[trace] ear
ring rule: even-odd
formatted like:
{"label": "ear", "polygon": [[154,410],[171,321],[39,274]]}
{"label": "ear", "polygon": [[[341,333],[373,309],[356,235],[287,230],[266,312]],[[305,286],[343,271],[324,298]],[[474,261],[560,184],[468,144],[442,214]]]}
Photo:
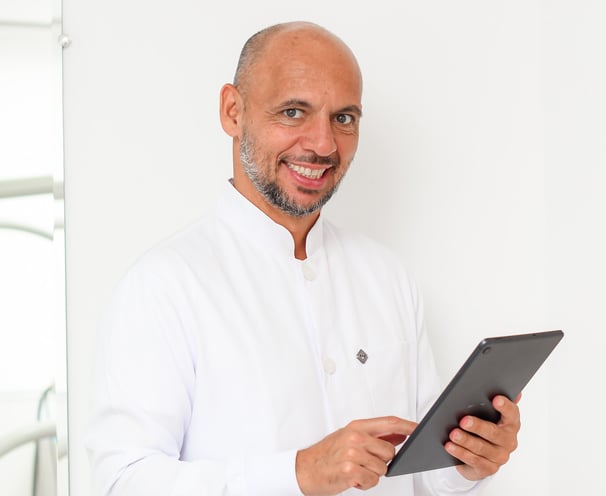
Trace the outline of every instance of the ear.
{"label": "ear", "polygon": [[227,83],[222,87],[220,95],[220,118],[222,127],[227,134],[232,137],[239,137],[240,133],[240,127],[242,118],[243,102],[242,98],[237,88],[231,84]]}

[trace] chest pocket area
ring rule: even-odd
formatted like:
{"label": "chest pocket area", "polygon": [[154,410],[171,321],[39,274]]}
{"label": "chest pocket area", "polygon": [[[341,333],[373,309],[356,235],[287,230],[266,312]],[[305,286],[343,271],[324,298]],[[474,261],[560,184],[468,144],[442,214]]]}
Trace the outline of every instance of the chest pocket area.
{"label": "chest pocket area", "polygon": [[343,397],[338,401],[335,409],[341,423],[356,419],[392,415],[410,419],[415,417],[416,364],[411,363],[410,345],[402,340],[388,343],[383,342],[365,345],[364,347],[354,351],[345,361],[344,366],[335,385],[338,390],[337,394],[346,392],[347,397]]}

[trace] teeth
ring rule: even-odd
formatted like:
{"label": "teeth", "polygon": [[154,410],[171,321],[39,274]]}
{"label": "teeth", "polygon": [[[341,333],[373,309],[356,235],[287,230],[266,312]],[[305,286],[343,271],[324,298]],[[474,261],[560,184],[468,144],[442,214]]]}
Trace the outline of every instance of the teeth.
{"label": "teeth", "polygon": [[288,163],[287,162],[287,166],[292,170],[298,174],[304,177],[311,179],[318,179],[322,176],[326,169],[312,169],[292,164]]}

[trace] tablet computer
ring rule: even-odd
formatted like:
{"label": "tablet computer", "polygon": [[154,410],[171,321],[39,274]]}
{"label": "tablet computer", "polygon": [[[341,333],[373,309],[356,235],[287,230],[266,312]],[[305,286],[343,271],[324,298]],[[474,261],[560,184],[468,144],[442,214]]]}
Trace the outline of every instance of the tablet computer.
{"label": "tablet computer", "polygon": [[511,399],[515,399],[563,337],[563,332],[558,330],[544,332],[487,338],[481,341],[397,453],[388,466],[387,476],[394,476],[436,469],[463,463],[449,454],[443,449],[450,432],[466,414],[495,422],[499,421],[499,414],[492,406],[491,401],[495,395],[503,395]]}

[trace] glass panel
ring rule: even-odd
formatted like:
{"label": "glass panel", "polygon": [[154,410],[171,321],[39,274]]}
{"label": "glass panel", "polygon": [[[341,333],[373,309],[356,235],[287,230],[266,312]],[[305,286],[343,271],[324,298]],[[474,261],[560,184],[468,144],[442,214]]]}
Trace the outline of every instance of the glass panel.
{"label": "glass panel", "polygon": [[2,493],[17,496],[44,496],[67,495],[65,326],[64,275],[62,118],[61,44],[57,41],[61,33],[60,0],[21,0],[0,3],[0,133],[2,140],[0,151],[0,481]]}

